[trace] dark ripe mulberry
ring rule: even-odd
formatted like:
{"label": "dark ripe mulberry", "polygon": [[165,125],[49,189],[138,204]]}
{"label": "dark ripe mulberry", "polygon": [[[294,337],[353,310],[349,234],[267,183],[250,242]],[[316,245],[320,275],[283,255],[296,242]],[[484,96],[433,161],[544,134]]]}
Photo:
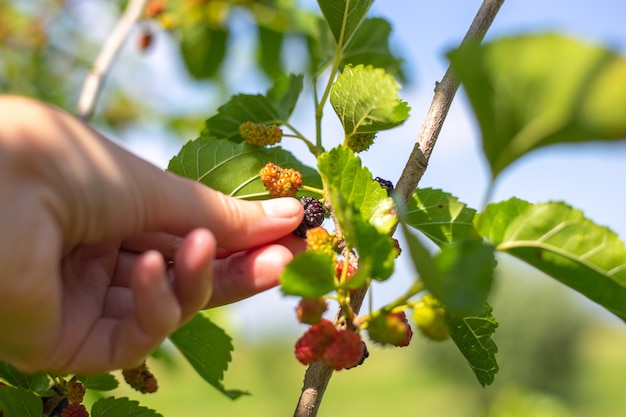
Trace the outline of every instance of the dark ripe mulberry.
{"label": "dark ripe mulberry", "polygon": [[388,196],[390,196],[394,189],[394,185],[391,181],[387,180],[384,179],[380,177],[377,177],[373,179],[381,185],[381,187],[387,191]]}
{"label": "dark ripe mulberry", "polygon": [[302,196],[300,201],[304,209],[304,217],[300,225],[293,232],[294,235],[302,238],[306,238],[306,232],[310,229],[321,226],[325,217],[325,210],[323,204],[318,200],[314,198],[306,196]]}

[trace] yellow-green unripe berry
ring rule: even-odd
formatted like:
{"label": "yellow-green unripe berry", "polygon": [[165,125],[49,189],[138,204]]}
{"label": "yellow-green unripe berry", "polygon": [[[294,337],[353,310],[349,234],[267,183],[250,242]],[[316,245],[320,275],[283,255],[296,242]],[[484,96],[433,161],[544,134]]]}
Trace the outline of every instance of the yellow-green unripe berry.
{"label": "yellow-green unripe berry", "polygon": [[425,295],[420,303],[414,307],[412,317],[413,320],[422,334],[432,340],[439,341],[443,341],[449,337],[449,329],[445,319],[445,310],[435,298],[430,295]]}
{"label": "yellow-green unripe berry", "polygon": [[356,133],[351,135],[346,138],[346,144],[353,152],[358,153],[367,150],[373,143],[377,133],[373,133]]}

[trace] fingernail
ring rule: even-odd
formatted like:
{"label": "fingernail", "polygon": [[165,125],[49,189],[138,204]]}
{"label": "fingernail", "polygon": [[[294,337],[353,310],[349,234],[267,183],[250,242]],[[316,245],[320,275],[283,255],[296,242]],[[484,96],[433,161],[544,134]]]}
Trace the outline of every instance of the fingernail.
{"label": "fingernail", "polygon": [[279,198],[275,199],[263,200],[261,203],[266,214],[271,217],[280,218],[288,218],[296,216],[300,211],[302,207],[298,200],[291,198]]}

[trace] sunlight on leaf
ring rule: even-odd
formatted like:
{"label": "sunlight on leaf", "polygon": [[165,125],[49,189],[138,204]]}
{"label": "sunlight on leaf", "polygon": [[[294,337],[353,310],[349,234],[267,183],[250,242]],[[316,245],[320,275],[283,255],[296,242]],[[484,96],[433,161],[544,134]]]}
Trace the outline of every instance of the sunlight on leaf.
{"label": "sunlight on leaf", "polygon": [[[279,147],[266,148],[242,143],[235,143],[225,139],[199,138],[184,145],[178,154],[169,161],[168,170],[181,176],[198,181],[212,188],[234,197],[249,199],[266,199],[272,197],[260,181],[259,170],[270,161],[284,168],[294,168],[301,172],[303,179],[303,184],[317,188],[321,188],[321,180],[317,171],[300,163],[291,153]],[[296,195],[311,195],[311,192],[300,192]]]}
{"label": "sunlight on leaf", "polygon": [[449,193],[429,188],[421,188],[415,190],[407,206],[404,216],[405,223],[423,233],[439,246],[445,245],[468,239],[475,239],[479,237],[473,225],[473,221],[476,211],[470,208]]}
{"label": "sunlight on leaf", "polygon": [[586,44],[555,34],[544,34],[501,39],[485,45],[469,44],[449,53],[449,58],[456,74],[462,83],[481,127],[483,148],[494,178],[514,161],[534,149],[556,143],[622,139],[626,135],[626,58],[606,49]]}
{"label": "sunlight on leaf", "polygon": [[295,295],[307,298],[317,298],[322,296],[335,289],[335,275],[333,263],[333,259],[325,254],[316,253],[307,251],[299,254],[285,267],[280,277],[281,289],[284,294],[291,295]]}
{"label": "sunlight on leaf", "polygon": [[572,288],[601,305],[626,321],[626,247],[614,232],[607,228],[596,224],[584,216],[582,212],[560,202],[552,202],[534,205],[519,199],[513,198],[503,202],[490,204],[476,219],[477,229],[481,235],[494,243],[497,250],[508,253],[524,261]]}
{"label": "sunlight on leaf", "polygon": [[408,118],[409,110],[408,104],[399,98],[398,93],[400,86],[393,77],[382,69],[369,66],[358,65],[354,67],[346,66],[333,85],[331,90],[330,101],[343,126],[346,137],[361,133],[373,133],[392,128],[401,124]]}
{"label": "sunlight on leaf", "polygon": [[339,44],[346,45],[364,18],[374,0],[317,0],[323,15],[329,26],[336,42]]}

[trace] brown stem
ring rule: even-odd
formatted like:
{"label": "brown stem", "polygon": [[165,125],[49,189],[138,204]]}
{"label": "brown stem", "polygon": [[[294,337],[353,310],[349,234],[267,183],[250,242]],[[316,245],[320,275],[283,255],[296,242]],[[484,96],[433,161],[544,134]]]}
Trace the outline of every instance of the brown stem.
{"label": "brown stem", "polygon": [[[450,66],[441,81],[436,83],[435,94],[413,150],[410,155],[396,186],[396,191],[402,196],[404,201],[408,202],[424,173],[445,119],[454,97],[459,86],[459,82],[456,78]],[[461,44],[462,45],[472,42],[481,42],[499,10],[505,0],[484,0]]]}
{"label": "brown stem", "polygon": [[147,1],[148,0],[130,0],[122,16],[109,36],[94,63],[85,81],[79,98],[77,111],[78,115],[82,120],[87,121],[91,118],[104,80],[110,68],[113,61],[127,38],[130,31],[135,23],[139,19]]}
{"label": "brown stem", "polygon": [[[417,186],[427,167],[429,159],[459,84],[452,71],[449,67],[441,82],[437,84],[433,100],[414,148],[408,160],[404,170],[397,184],[396,189],[407,203]],[[293,417],[313,417],[317,415],[322,398],[334,371],[322,363],[317,362],[310,365],[305,374],[302,392]],[[471,42],[481,42],[492,23],[504,0],[484,0],[461,44]],[[355,314],[359,313],[368,288],[362,288],[354,293],[351,299],[351,305]]]}

